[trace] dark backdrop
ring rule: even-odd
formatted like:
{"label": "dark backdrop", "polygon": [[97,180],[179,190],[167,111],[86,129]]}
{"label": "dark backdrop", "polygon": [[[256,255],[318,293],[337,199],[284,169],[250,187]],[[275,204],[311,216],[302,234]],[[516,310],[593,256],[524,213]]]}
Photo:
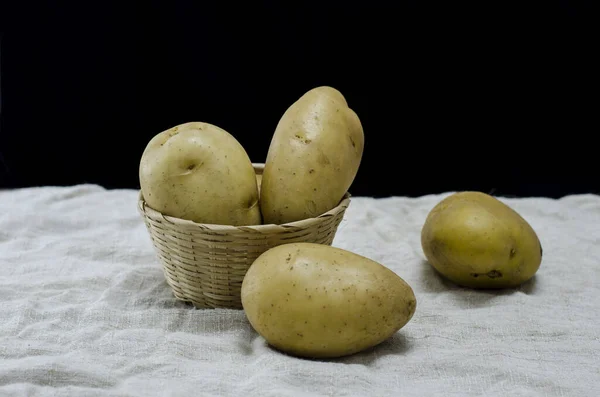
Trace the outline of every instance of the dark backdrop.
{"label": "dark backdrop", "polygon": [[0,187],[97,183],[109,188],[138,188],[137,167],[146,142],[156,133],[185,121],[205,121],[218,125],[235,135],[255,162],[264,161],[273,130],[285,109],[304,92],[318,85],[330,85],[340,89],[363,122],[365,149],[362,165],[351,190],[355,196],[417,195],[470,188],[505,195],[558,197],[569,193],[600,192],[593,139],[597,133],[597,91],[592,84],[598,70],[594,62],[598,47],[592,36],[592,14],[586,3],[549,2],[539,9],[493,1],[457,6],[452,1],[441,7],[425,1],[381,2],[246,2],[244,6],[226,2],[180,1],[156,2],[2,2],[1,78]]}

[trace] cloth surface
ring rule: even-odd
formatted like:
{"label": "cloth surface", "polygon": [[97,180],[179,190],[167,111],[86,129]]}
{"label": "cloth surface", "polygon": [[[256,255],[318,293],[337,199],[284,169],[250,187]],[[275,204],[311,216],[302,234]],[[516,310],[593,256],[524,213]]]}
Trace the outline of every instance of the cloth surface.
{"label": "cloth surface", "polygon": [[136,190],[106,190],[93,184],[69,187],[42,187],[0,192],[0,396],[454,396],[600,396],[600,197],[587,194],[558,199],[524,198],[502,199],[523,215],[536,230],[544,247],[544,259],[535,279],[514,290],[487,292],[462,289],[440,278],[425,261],[420,244],[420,231],[428,211],[446,195],[377,199],[354,196],[333,245],[367,256],[391,268],[412,286],[419,302],[413,319],[393,337],[375,348],[348,357],[334,360],[308,360],[291,357],[271,349],[250,326],[241,310],[199,310],[174,300],[136,206]]}

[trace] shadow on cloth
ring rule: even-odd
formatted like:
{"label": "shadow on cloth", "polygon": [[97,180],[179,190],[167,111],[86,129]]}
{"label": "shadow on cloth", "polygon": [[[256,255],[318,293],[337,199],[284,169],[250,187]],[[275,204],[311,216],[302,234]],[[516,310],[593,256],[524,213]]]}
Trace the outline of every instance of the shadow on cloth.
{"label": "shadow on cloth", "polygon": [[378,345],[352,355],[336,359],[330,360],[328,361],[346,364],[355,364],[370,365],[382,357],[390,355],[398,356],[405,355],[411,349],[412,345],[409,339],[400,330],[391,337]]}
{"label": "shadow on cloth", "polygon": [[312,358],[292,356],[269,345],[268,348],[275,352],[297,359],[317,362],[328,363],[355,364],[369,366],[381,358],[390,355],[404,355],[411,349],[412,345],[406,336],[402,334],[402,330],[400,330],[391,337],[377,345],[354,354],[337,358]]}
{"label": "shadow on cloth", "polygon": [[[499,296],[508,296],[520,293],[528,295],[532,295],[536,293],[537,275],[518,287],[502,289],[473,289],[459,286],[444,277],[431,266],[426,260],[422,260],[421,265],[420,286],[422,291],[429,293],[454,293],[456,301],[464,300],[472,307],[474,300],[477,301],[477,306],[484,306],[490,301]],[[474,299],[473,294],[477,294],[478,298]]]}

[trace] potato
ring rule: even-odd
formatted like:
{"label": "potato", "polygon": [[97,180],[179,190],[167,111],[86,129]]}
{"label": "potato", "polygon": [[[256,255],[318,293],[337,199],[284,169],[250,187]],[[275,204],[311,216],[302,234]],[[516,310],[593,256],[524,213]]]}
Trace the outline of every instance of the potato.
{"label": "potato", "polygon": [[261,223],[260,208],[258,204],[258,188],[254,169],[247,153],[238,141],[226,131],[216,126],[202,122],[190,122],[173,127],[154,136],[147,145],[142,155],[139,170],[139,178],[143,197],[150,207],[164,214],[201,223],[228,225],[255,225]]}
{"label": "potato", "polygon": [[334,358],[352,354],[374,346],[389,338],[411,320],[416,308],[416,299],[412,289],[403,279],[386,267],[370,259],[346,250],[326,245],[311,243],[289,243],[272,248],[260,255],[250,267],[242,283],[241,294],[242,305],[250,324],[274,348],[294,356],[318,358]]}
{"label": "potato", "polygon": [[325,86],[315,88],[307,92],[287,109],[279,121],[272,138],[266,158],[261,190],[261,210],[265,223],[280,224],[318,216],[332,209],[338,204],[353,182],[361,162],[364,144],[363,128],[359,119],[353,110],[349,108],[342,94],[334,88]]}
{"label": "potato", "polygon": [[429,213],[422,228],[421,235],[422,248],[429,263],[443,276],[461,286],[475,288],[504,288],[515,287],[532,278],[540,267],[542,258],[542,246],[535,231],[523,217],[507,205],[490,195],[479,192],[466,191],[453,194],[440,201]]}

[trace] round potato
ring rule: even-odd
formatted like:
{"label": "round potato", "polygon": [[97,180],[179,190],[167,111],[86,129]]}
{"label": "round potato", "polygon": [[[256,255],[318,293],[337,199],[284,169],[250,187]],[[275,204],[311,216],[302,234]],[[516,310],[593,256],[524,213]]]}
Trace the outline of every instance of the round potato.
{"label": "round potato", "polygon": [[428,215],[421,231],[421,242],[424,253],[428,261],[440,274],[458,285],[474,288],[505,288],[517,286],[533,277],[540,267],[542,258],[542,246],[535,231],[521,215],[495,197],[479,192],[459,192],[446,197],[433,208]]}
{"label": "round potato", "polygon": [[416,308],[416,299],[412,288],[394,272],[377,262],[346,250],[325,245],[310,243],[290,243],[273,248],[260,255],[249,269],[243,281],[241,291],[242,304],[248,319],[255,330],[272,346],[291,355],[316,358],[333,358],[352,354],[374,346],[389,338],[411,320]]}
{"label": "round potato", "polygon": [[147,145],[142,155],[139,170],[139,178],[143,197],[150,207],[164,214],[201,223],[227,225],[256,225],[261,223],[260,208],[258,204],[258,187],[254,169],[247,153],[238,141],[226,131],[209,123],[197,122],[190,122],[173,127],[154,136]]}
{"label": "round potato", "polygon": [[265,164],[261,190],[261,211],[265,223],[280,224],[318,216],[332,209],[338,204],[353,182],[358,171],[363,154],[364,140],[363,128],[357,115],[348,105],[343,95],[334,88],[325,86],[315,88],[307,92],[287,109],[279,121],[270,144]]}

